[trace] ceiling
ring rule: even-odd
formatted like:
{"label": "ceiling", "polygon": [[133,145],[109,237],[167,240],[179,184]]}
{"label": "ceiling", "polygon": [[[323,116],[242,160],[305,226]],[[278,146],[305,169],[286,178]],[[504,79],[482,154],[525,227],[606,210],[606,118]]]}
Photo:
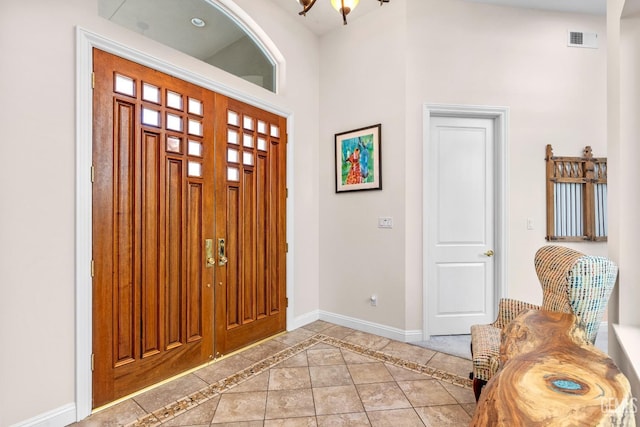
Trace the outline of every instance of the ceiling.
{"label": "ceiling", "polygon": [[600,15],[605,15],[606,11],[606,0],[465,0],[476,2],[524,8],[547,10],[567,12],[573,12]]}
{"label": "ceiling", "polygon": [[[474,2],[525,8],[604,15],[606,11],[606,0],[464,0]],[[342,20],[340,16],[332,7],[329,0],[317,0],[312,10],[304,17],[300,16],[300,22],[317,35],[322,35],[329,31],[342,26]],[[376,0],[361,0],[356,9],[348,15],[348,21],[353,21],[380,7],[393,7],[393,0],[383,6]],[[268,0],[291,14],[297,14],[302,8],[296,0]],[[424,0],[406,0],[407,2]]]}
{"label": "ceiling", "polygon": [[[98,0],[98,7],[99,15],[111,21],[200,59],[205,60],[221,50],[245,36],[244,31],[216,8],[201,0]],[[206,25],[200,29],[190,23],[195,16],[205,21]]]}
{"label": "ceiling", "polygon": [[[244,32],[223,13],[210,5],[216,0],[98,0],[99,14],[103,17],[200,59],[205,60],[245,36]],[[329,0],[318,0],[306,16],[297,16],[303,7],[295,0],[266,0],[285,11],[318,36],[343,26],[341,16],[333,9]],[[465,1],[526,8],[604,15],[606,11],[606,0],[463,0]],[[348,16],[348,21],[352,22],[373,11],[383,8],[393,8],[395,0],[382,4],[377,0],[360,0],[359,5]],[[208,23],[204,28],[196,28],[190,22],[194,15],[203,19]],[[409,3],[425,0],[404,0]]]}
{"label": "ceiling", "polygon": [[[317,0],[312,9],[308,12],[306,16],[298,16],[300,22],[314,33],[320,36],[332,30],[343,26],[342,17],[331,5],[330,0]],[[391,7],[393,0],[388,3],[381,6],[378,0],[360,0],[358,5],[347,17],[348,22],[355,20],[379,8]],[[302,6],[295,0],[268,0],[293,15],[297,15],[302,10]],[[410,1],[423,1],[421,0],[407,0]]]}

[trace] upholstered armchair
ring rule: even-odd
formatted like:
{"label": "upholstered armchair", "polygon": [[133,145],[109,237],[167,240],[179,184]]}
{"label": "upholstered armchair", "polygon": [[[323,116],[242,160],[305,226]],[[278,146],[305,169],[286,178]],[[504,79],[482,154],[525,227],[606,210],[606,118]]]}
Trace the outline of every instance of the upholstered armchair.
{"label": "upholstered armchair", "polygon": [[541,248],[535,253],[535,269],[543,290],[543,300],[540,306],[511,299],[502,299],[499,303],[497,320],[490,325],[472,325],[471,330],[471,346],[473,366],[473,387],[477,401],[484,385],[498,371],[501,330],[524,309],[541,309],[575,314],[585,330],[587,339],[594,344],[612,289],[615,284],[618,268],[613,262],[603,257],[586,255],[578,251],[565,247],[549,245]]}

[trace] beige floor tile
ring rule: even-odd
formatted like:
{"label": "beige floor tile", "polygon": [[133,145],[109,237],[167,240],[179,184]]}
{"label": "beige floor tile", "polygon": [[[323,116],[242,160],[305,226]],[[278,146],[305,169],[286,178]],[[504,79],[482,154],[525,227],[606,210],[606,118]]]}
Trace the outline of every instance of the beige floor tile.
{"label": "beige floor tile", "polygon": [[247,393],[226,393],[221,395],[216,412],[213,418],[213,423],[225,423],[247,421],[263,421],[267,399],[267,392],[249,392]]}
{"label": "beige floor tile", "polygon": [[286,367],[284,368],[274,368],[270,369],[269,378],[269,390],[285,390],[306,389],[311,388],[311,381],[308,367]]}
{"label": "beige floor tile", "polygon": [[356,386],[362,402],[367,412],[372,411],[388,410],[393,409],[410,408],[411,404],[406,398],[402,391],[394,381],[388,383],[366,384],[361,384]]}
{"label": "beige floor tile", "polygon": [[253,364],[254,362],[238,354],[217,361],[204,368],[197,370],[194,374],[209,384],[212,384],[237,372]]}
{"label": "beige floor tile", "polygon": [[432,350],[410,344],[397,341],[391,341],[379,351],[389,355],[401,358],[401,359],[423,364],[427,364],[434,356],[436,352]]}
{"label": "beige floor tile", "polygon": [[250,360],[254,362],[260,361],[274,355],[276,353],[283,350],[289,346],[279,341],[271,340],[250,348],[240,353],[241,356]]}
{"label": "beige floor tile", "polygon": [[125,425],[145,416],[147,412],[131,399],[130,399],[123,402],[105,409],[99,412],[95,413],[89,417],[77,423],[71,425],[70,427],[113,427]]}
{"label": "beige floor tile", "polygon": [[375,350],[379,350],[383,348],[388,345],[392,340],[379,336],[359,331],[356,331],[342,339],[347,342],[371,349]]}
{"label": "beige floor tile", "polygon": [[322,334],[338,339],[342,339],[348,335],[356,331],[353,329],[337,325],[334,325],[326,329],[322,330]]}
{"label": "beige floor tile", "polygon": [[442,353],[436,353],[432,359],[428,362],[428,366],[458,375],[464,378],[468,378],[469,374],[472,370],[472,362],[469,360],[454,356],[449,355]]}
{"label": "beige floor tile", "polygon": [[462,408],[468,413],[470,417],[473,417],[476,407],[477,406],[475,402],[473,403],[471,403],[461,404]]}
{"label": "beige floor tile", "polygon": [[444,405],[442,406],[436,406],[416,408],[416,411],[427,427],[440,427],[444,426],[457,427],[465,427],[469,425],[471,418],[463,408],[459,405]]}
{"label": "beige floor tile", "polygon": [[[219,423],[215,423],[211,424],[211,427],[263,427],[265,422],[261,421],[244,421],[242,422]],[[195,426],[183,426],[186,427],[197,427]],[[196,426],[199,427],[201,426]]]}
{"label": "beige floor tile", "polygon": [[393,378],[383,363],[379,362],[373,363],[348,365],[348,368],[354,383],[357,384],[376,383],[389,382],[394,380]]}
{"label": "beige floor tile", "polygon": [[352,351],[344,349],[341,349],[342,354],[344,359],[347,364],[372,363],[377,360],[367,356],[361,355]]}
{"label": "beige floor tile", "polygon": [[393,378],[397,381],[421,380],[430,379],[428,375],[413,371],[410,369],[404,368],[400,366],[393,365],[389,363],[384,363],[387,369]]}
{"label": "beige floor tile", "polygon": [[[191,374],[163,385],[90,417],[73,427],[115,427],[143,419],[150,413],[163,415],[163,426],[170,427],[247,427],[379,426],[404,427],[429,425],[448,426],[467,425],[475,409],[475,400],[471,390],[393,364],[398,359],[421,364],[465,378],[471,369],[471,361],[321,321],[318,321],[216,362]],[[274,354],[309,339],[317,333],[332,337],[292,356],[294,349],[281,353],[280,359],[288,357],[276,365],[272,365]],[[349,344],[378,351],[395,358],[387,363],[363,353]],[[216,383],[221,380],[233,384],[239,378],[249,378],[219,395]],[[192,396],[201,404],[197,405],[186,396]],[[255,371],[246,370],[255,363]]]}
{"label": "beige floor tile", "polygon": [[444,381],[440,381],[440,384],[455,398],[458,403],[462,404],[473,403],[475,407],[475,397],[473,391],[470,389],[466,388],[456,385],[448,383]]}
{"label": "beige floor tile", "polygon": [[314,416],[315,414],[313,395],[310,388],[303,390],[277,390],[268,392],[265,419],[276,419]]}
{"label": "beige floor tile", "polygon": [[366,413],[363,412],[359,413],[354,413],[330,415],[326,415],[318,416],[317,419],[318,427],[367,427],[371,425]]}
{"label": "beige floor tile", "polygon": [[277,419],[271,420],[265,420],[264,427],[317,427],[316,417],[300,417],[298,418]]}
{"label": "beige floor tile", "polygon": [[314,388],[313,393],[316,415],[330,415],[348,413],[363,412],[364,410],[362,403],[359,398],[357,390],[354,385],[340,386]]}
{"label": "beige floor tile", "polygon": [[316,333],[319,333],[333,326],[335,326],[331,323],[320,320],[311,323],[304,326],[303,327],[303,328]]}
{"label": "beige floor tile", "polygon": [[338,348],[335,346],[324,342],[320,342],[314,345],[310,348],[308,348],[314,350],[323,349],[331,349]]}
{"label": "beige floor tile", "polygon": [[267,391],[269,386],[269,371],[261,373],[250,379],[228,390],[227,393],[242,393],[246,392]]}
{"label": "beige floor tile", "polygon": [[288,346],[292,346],[297,344],[317,334],[312,331],[303,328],[299,328],[295,330],[279,336],[275,337],[274,340],[282,343]]}
{"label": "beige floor tile", "polygon": [[343,365],[345,362],[341,352],[339,348],[331,347],[333,348],[320,349],[312,348],[307,351],[307,355],[309,366]]}
{"label": "beige floor tile", "polygon": [[379,411],[373,411],[367,413],[372,426],[375,427],[424,427],[424,425],[420,418],[417,414],[414,409],[402,409]]}
{"label": "beige floor tile", "polygon": [[307,353],[306,351],[303,351],[285,360],[276,366],[278,367],[301,367],[308,366]]}
{"label": "beige floor tile", "polygon": [[417,372],[401,367],[393,365],[387,363],[385,365],[387,369],[396,381],[417,380],[429,379],[430,377],[424,374]]}
{"label": "beige floor tile", "polygon": [[414,407],[421,406],[441,405],[450,404],[457,404],[457,402],[449,392],[437,381],[432,379],[433,380],[403,381],[398,383],[399,386]]}
{"label": "beige floor tile", "polygon": [[195,375],[190,374],[185,376],[181,377],[134,397],[135,402],[139,404],[146,412],[151,413],[191,394],[206,387],[207,383]]}
{"label": "beige floor tile", "polygon": [[213,419],[220,397],[221,396],[217,396],[180,415],[162,424],[163,427],[173,427],[192,426],[209,425]]}
{"label": "beige floor tile", "polygon": [[311,383],[313,387],[341,386],[342,385],[353,385],[353,380],[346,365],[329,365],[327,366],[313,366],[308,368],[311,378]]}

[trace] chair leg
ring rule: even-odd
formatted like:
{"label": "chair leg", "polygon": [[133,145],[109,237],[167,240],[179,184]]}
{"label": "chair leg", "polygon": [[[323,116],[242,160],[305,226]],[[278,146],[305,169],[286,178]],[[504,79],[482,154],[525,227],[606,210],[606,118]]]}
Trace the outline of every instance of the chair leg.
{"label": "chair leg", "polygon": [[478,402],[481,392],[483,388],[486,384],[486,381],[477,378],[473,378],[473,390],[475,397],[476,403]]}
{"label": "chair leg", "polygon": [[[480,397],[481,392],[485,385],[488,382],[474,377],[473,371],[469,374],[469,377],[472,381],[472,385],[475,398],[476,402],[477,403]],[[471,341],[470,346],[470,350],[473,360],[473,344]]]}

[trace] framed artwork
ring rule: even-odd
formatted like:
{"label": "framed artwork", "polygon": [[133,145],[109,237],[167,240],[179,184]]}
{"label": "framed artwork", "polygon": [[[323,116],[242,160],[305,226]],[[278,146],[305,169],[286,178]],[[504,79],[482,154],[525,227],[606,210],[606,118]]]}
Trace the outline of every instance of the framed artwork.
{"label": "framed artwork", "polygon": [[335,134],[335,167],[336,193],[366,190],[382,190],[381,163],[381,123],[363,128]]}

